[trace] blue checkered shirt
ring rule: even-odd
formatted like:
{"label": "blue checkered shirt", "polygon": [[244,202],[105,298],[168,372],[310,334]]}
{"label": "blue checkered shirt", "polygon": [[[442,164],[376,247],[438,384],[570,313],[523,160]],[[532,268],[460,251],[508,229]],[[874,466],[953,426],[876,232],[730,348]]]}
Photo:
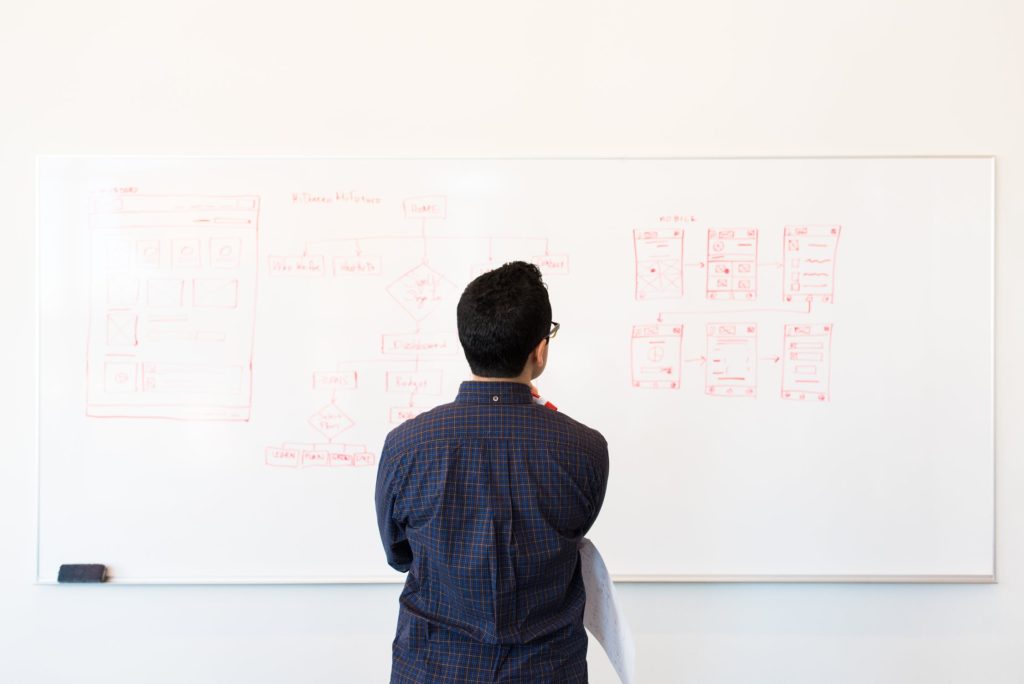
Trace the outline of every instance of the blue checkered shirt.
{"label": "blue checkered shirt", "polygon": [[388,435],[380,459],[376,490],[377,521],[389,565],[408,574],[401,597],[397,632],[393,645],[392,683],[456,684],[477,683],[570,684],[587,682],[587,637],[582,624],[585,599],[577,545],[599,514],[608,479],[608,444],[600,434],[559,412],[534,404],[528,385],[512,382],[463,382],[455,401],[438,407],[402,424]]}

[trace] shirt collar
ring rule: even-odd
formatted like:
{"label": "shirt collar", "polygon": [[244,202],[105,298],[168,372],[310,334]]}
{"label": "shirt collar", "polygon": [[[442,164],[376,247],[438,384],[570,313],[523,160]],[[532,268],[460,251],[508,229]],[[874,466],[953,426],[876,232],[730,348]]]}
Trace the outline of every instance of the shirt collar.
{"label": "shirt collar", "polygon": [[533,399],[529,386],[523,383],[513,382],[463,381],[460,386],[458,394],[455,400],[458,403],[481,404],[527,404],[532,403]]}

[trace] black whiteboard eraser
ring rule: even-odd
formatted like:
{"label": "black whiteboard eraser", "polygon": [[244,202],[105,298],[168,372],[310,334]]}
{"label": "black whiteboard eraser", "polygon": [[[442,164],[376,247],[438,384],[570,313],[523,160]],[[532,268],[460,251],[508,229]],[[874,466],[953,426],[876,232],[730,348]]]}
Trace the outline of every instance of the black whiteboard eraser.
{"label": "black whiteboard eraser", "polygon": [[97,583],[106,581],[106,566],[101,564],[64,564],[59,567],[58,583]]}

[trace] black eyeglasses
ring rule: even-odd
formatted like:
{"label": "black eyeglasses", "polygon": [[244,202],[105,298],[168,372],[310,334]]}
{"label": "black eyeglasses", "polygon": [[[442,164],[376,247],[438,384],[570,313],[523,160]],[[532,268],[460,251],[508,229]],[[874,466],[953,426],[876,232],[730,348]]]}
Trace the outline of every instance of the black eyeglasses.
{"label": "black eyeglasses", "polygon": [[552,321],[552,327],[546,339],[550,340],[556,336],[560,328],[560,323]]}

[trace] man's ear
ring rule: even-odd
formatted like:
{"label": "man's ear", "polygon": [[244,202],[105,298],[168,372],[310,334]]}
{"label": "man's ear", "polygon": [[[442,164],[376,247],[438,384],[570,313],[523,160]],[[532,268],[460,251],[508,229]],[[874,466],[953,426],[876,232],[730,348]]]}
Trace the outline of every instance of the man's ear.
{"label": "man's ear", "polygon": [[548,357],[548,346],[549,340],[546,338],[540,341],[533,351],[534,362],[536,374],[538,375],[545,369]]}

